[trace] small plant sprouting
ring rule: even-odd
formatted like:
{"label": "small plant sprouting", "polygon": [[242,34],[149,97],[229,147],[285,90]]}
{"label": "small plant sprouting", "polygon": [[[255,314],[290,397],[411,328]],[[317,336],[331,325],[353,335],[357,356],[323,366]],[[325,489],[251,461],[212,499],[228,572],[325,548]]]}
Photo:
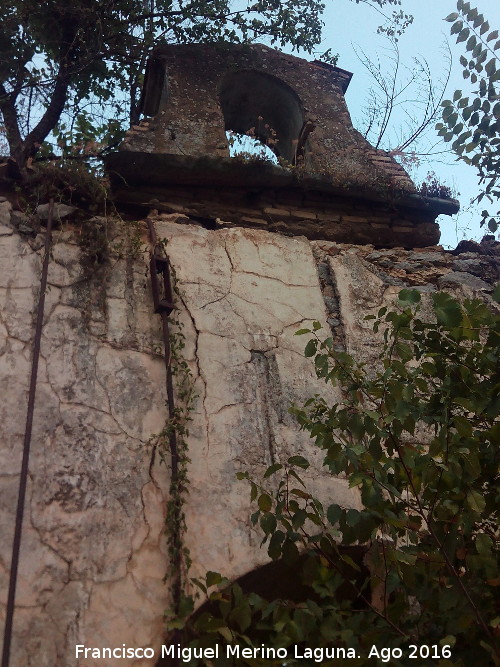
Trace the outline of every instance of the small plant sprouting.
{"label": "small plant sprouting", "polygon": [[426,179],[422,183],[418,189],[418,193],[423,196],[432,198],[449,199],[453,199],[455,194],[450,187],[440,182],[435,172],[431,171],[427,175]]}

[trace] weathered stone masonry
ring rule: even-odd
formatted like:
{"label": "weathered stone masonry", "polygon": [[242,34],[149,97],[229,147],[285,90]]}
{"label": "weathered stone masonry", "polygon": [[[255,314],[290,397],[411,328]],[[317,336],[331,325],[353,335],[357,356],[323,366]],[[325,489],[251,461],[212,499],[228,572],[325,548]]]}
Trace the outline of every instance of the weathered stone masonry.
{"label": "weathered stone masonry", "polygon": [[[163,526],[168,475],[147,443],[150,435],[161,430],[165,419],[163,362],[157,353],[161,341],[146,279],[147,256],[133,260],[111,260],[97,280],[82,279],[76,231],[58,232],[49,273],[50,284],[43,340],[27,513],[23,541],[13,664],[24,665],[37,655],[37,665],[73,665],[73,644],[159,646],[163,637],[162,614],[168,603],[168,588],[161,582],[167,567]],[[376,251],[371,247],[319,242],[252,229],[207,230],[196,224],[177,224],[177,215],[159,214],[154,220],[159,234],[166,239],[182,294],[181,313],[188,347],[185,352],[195,374],[198,397],[190,439],[190,494],[188,506],[188,542],[194,562],[193,575],[212,568],[237,577],[267,560],[258,536],[249,524],[248,490],[233,480],[237,470],[247,469],[258,475],[270,462],[300,451],[312,457],[311,448],[286,411],[291,401],[299,402],[316,391],[324,391],[302,353],[303,341],[293,333],[314,318],[337,333],[340,345],[370,363],[379,347],[364,316],[393,301],[402,286],[416,284],[425,292],[443,285],[457,294],[487,294],[491,282],[473,274],[493,265],[493,256],[468,252],[456,256],[436,248]],[[8,203],[4,201],[1,232],[2,266],[0,333],[2,482],[1,505],[1,579],[4,596],[20,457],[32,335],[33,302],[36,295],[40,262],[39,239],[20,235],[10,224]],[[334,486],[321,491],[346,503],[355,502],[340,479]],[[106,288],[102,311],[85,296]]]}
{"label": "weathered stone masonry", "polygon": [[[161,94],[148,113],[169,113],[132,134],[127,148],[109,162],[122,211],[136,211],[145,251],[122,257],[124,225],[117,219],[94,219],[91,223],[105,228],[110,248],[98,264],[88,264],[80,225],[69,215],[54,237],[44,324],[11,665],[63,666],[104,664],[74,659],[74,646],[160,646],[164,639],[163,614],[170,602],[164,522],[170,474],[149,440],[165,426],[165,370],[161,353],[161,332],[149,292],[147,215],[165,245],[179,286],[177,305],[197,394],[189,436],[191,489],[186,509],[193,577],[211,569],[236,578],[267,561],[258,532],[251,526],[248,489],[234,475],[244,468],[257,477],[272,462],[300,452],[317,461],[308,481],[321,495],[348,505],[359,502],[343,481],[319,475],[319,457],[288,413],[288,406],[326,389],[302,354],[304,342],[294,331],[317,319],[340,347],[373,366],[381,345],[364,317],[392,304],[403,286],[414,286],[424,294],[441,288],[460,296],[487,296],[498,279],[499,246],[492,239],[446,252],[434,244],[436,211],[455,207],[451,202],[431,202],[396,187],[392,176],[404,177],[390,159],[365,145],[348,124],[347,111],[338,122],[337,158],[357,144],[359,165],[368,153],[390,167],[381,176],[387,187],[379,190],[359,179],[346,187],[327,172],[285,170],[262,164],[242,164],[207,151],[211,131],[200,125],[199,108],[180,113],[181,95],[195,98],[193,81],[175,78],[175,67],[190,67],[196,50],[178,46],[163,54],[173,62],[169,70],[170,105],[178,101],[175,114]],[[0,620],[4,611],[33,337],[34,309],[38,296],[44,229],[36,230],[35,219],[13,208],[8,196],[0,198]],[[314,111],[316,126],[303,145],[305,162],[332,104],[340,104],[348,73],[321,67],[261,47],[243,51],[246,71],[267,71],[284,80],[298,100],[302,125],[310,119],[301,77],[309,71],[320,86],[338,85]],[[218,100],[219,83],[206,80],[204,108],[210,123],[217,121],[217,141],[226,142]],[[167,128],[177,117],[176,136],[197,131],[196,155],[173,154]],[[329,155],[324,144],[317,149],[317,165]],[[231,73],[238,73],[238,48],[232,55]],[[232,123],[239,105],[227,98]],[[149,76],[165,82],[162,68]],[[147,142],[160,153],[146,155]],[[105,664],[149,664],[122,660]],[[167,133],[156,144],[155,131]]]}
{"label": "weathered stone masonry", "polygon": [[[439,230],[435,220],[439,213],[456,213],[459,202],[419,196],[405,170],[387,153],[373,148],[353,127],[343,96],[352,74],[336,67],[307,61],[258,45],[246,46],[185,45],[159,47],[150,60],[143,96],[144,113],[154,116],[131,129],[119,152],[109,157],[108,168],[120,201],[170,212],[184,211],[219,226],[235,224],[341,242],[372,243],[379,246],[425,246],[439,241]],[[269,138],[270,128],[276,132],[274,149],[289,167],[285,169],[264,163],[241,162],[229,159],[229,146],[225,131],[251,132],[265,143]]]}

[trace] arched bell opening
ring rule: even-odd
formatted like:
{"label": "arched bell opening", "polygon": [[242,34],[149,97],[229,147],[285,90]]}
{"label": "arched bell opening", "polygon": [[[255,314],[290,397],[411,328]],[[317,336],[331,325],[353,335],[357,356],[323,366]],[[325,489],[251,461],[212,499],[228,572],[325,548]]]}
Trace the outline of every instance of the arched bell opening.
{"label": "arched bell opening", "polygon": [[[226,73],[224,77],[219,92],[219,99],[224,118],[226,132],[231,133],[241,141],[241,137],[247,136],[256,141],[290,164],[295,164],[297,147],[303,124],[303,114],[301,102],[293,90],[276,77],[252,69]],[[252,152],[260,150],[254,146]]]}

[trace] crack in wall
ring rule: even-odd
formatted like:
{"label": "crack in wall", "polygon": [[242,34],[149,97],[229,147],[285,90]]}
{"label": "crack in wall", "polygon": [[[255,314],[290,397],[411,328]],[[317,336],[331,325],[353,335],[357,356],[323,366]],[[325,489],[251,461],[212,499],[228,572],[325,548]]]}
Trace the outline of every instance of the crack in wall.
{"label": "crack in wall", "polygon": [[135,332],[136,327],[134,326],[136,317],[134,310],[134,288],[135,284],[134,277],[134,259],[127,255],[125,263],[125,275],[124,300],[126,304],[126,318],[128,327],[128,331],[126,333],[125,340],[132,345],[137,345],[137,342]]}
{"label": "crack in wall", "polygon": [[[146,355],[158,365],[159,356],[148,350],[137,349],[139,337],[156,342],[154,331],[140,328],[141,318],[155,318],[143,302],[135,263],[129,261],[125,269],[108,275],[109,284],[98,287],[94,279],[88,289],[105,291],[106,298],[119,300],[116,321],[125,335],[120,343],[101,339],[111,331],[108,318],[98,333],[85,327],[80,314],[58,315],[57,307],[70,292],[58,294],[47,318],[52,323],[46,339],[49,363],[64,351],[57,370],[77,391],[74,401],[67,399],[61,378],[47,372],[63,416],[58,422],[69,427],[65,442],[76,447],[61,464],[50,451],[57,452],[58,434],[49,437],[45,445],[47,462],[42,473],[37,473],[38,488],[30,504],[41,545],[66,554],[68,567],[61,563],[61,577],[86,587],[70,610],[72,616],[60,626],[68,644],[71,632],[84,632],[97,623],[107,624],[107,615],[125,613],[115,595],[131,595],[131,606],[148,597],[141,622],[158,612],[157,592],[152,593],[147,582],[158,576],[165,550],[162,517],[169,492],[165,486],[168,475],[158,464],[159,453],[156,447],[140,449],[143,439],[126,432],[134,426],[123,422],[125,411],[137,403],[137,383],[153,383],[154,396],[160,396],[158,372],[138,373],[136,368],[151,368]],[[230,515],[237,494],[228,478],[234,479],[235,453],[256,470],[288,454],[292,431],[287,411],[290,395],[310,379],[290,353],[299,355],[292,342],[294,330],[308,321],[303,314],[313,312],[315,318],[322,318],[323,311],[308,247],[301,241],[290,250],[288,242],[276,241],[276,248],[263,249],[252,239],[259,257],[246,257],[248,238],[239,233],[207,242],[199,254],[182,238],[179,257],[176,250],[171,252],[185,274],[190,274],[190,261],[199,263],[191,274],[199,280],[195,283],[183,282],[186,293],[178,294],[179,312],[189,337],[188,362],[194,373],[201,397],[192,441],[204,445],[193,452],[194,468],[205,484],[190,496],[189,513],[200,512],[208,530],[211,518],[208,497]],[[91,542],[79,551],[81,542],[103,533],[93,532],[88,518],[77,525],[65,515],[51,516],[39,492],[43,482],[42,474],[58,475],[72,456],[78,457],[78,450],[92,452],[84,462],[90,469],[105,465],[99,455],[122,457],[113,473],[96,480],[98,510],[90,519],[100,521],[99,509],[103,508],[103,529],[115,540],[114,526],[122,522],[114,548],[99,554]],[[255,557],[248,548],[242,557],[237,537],[228,545],[222,540],[212,548],[217,557],[225,550],[231,561]],[[69,410],[82,407],[83,419],[96,424],[78,440],[70,431],[79,428],[80,415]],[[323,297],[334,296],[335,277],[330,275],[321,282]],[[243,536],[252,535],[252,528],[242,516],[235,519]],[[64,306],[80,312],[92,302],[74,296],[79,308]],[[120,394],[124,383],[132,389],[132,400]],[[56,616],[57,592],[50,599],[50,611]],[[215,485],[220,480],[228,489],[225,497]],[[159,405],[155,425],[165,417]],[[65,521],[73,532],[66,543]],[[199,294],[211,300],[199,307]],[[72,286],[73,292],[82,292],[82,284]],[[203,290],[188,288],[190,284],[200,284]],[[126,493],[133,494],[133,503],[128,503]],[[309,289],[315,298],[310,309]],[[205,334],[221,337],[211,342]],[[74,620],[80,608],[82,620]],[[295,256],[300,264],[290,266]],[[212,352],[218,347],[228,353]],[[84,405],[94,399],[96,406]],[[70,470],[68,484],[73,483]]]}
{"label": "crack in wall", "polygon": [[254,276],[261,279],[278,282],[286,287],[309,288],[314,288],[314,285],[309,285],[302,283],[296,283],[288,282],[279,278],[275,276],[271,276],[251,271],[239,269],[234,269],[235,273],[246,275]]}
{"label": "crack in wall", "polygon": [[335,276],[327,259],[318,252],[313,250],[315,257],[320,287],[327,313],[327,322],[330,328],[334,351],[345,352],[347,348],[340,301],[340,295],[338,290]]}
{"label": "crack in wall", "polygon": [[140,490],[140,496],[143,522],[146,527],[146,534],[138,547],[134,549],[131,544],[130,555],[127,564],[127,572],[131,572],[128,567],[134,555],[139,552],[149,539],[151,534],[151,527],[147,515],[147,504],[144,497],[146,488],[150,483],[154,486],[156,490],[161,491],[159,486],[153,475],[153,469],[155,465],[157,449],[157,445],[153,445],[148,468],[148,474],[149,480],[144,483]]}
{"label": "crack in wall", "polygon": [[276,462],[276,439],[274,433],[275,429],[274,424],[280,424],[284,422],[283,396],[278,367],[274,351],[265,352],[258,350],[250,350],[251,356],[250,363],[254,365],[256,380],[256,401],[261,410],[264,420],[264,442],[266,443],[272,465]]}
{"label": "crack in wall", "polygon": [[196,368],[197,376],[203,384],[203,388],[204,388],[202,400],[203,410],[206,427],[207,443],[207,450],[210,450],[210,440],[209,417],[206,405],[207,395],[207,380],[201,368],[199,357],[199,339],[201,331],[197,326],[193,315],[189,309],[187,304],[179,290],[176,295],[190,320],[192,326],[195,333],[194,348],[194,361]]}
{"label": "crack in wall", "polygon": [[227,292],[221,296],[211,301],[209,301],[200,306],[200,310],[204,309],[208,306],[219,302],[222,301],[228,297],[230,293],[229,289],[228,292]]}
{"label": "crack in wall", "polygon": [[[35,422],[37,441],[30,465],[30,482],[26,503],[25,565],[21,604],[16,604],[19,611],[13,657],[17,664],[35,664],[73,665],[75,637],[89,628],[113,624],[100,600],[89,613],[89,597],[96,577],[102,576],[111,582],[106,599],[113,599],[115,582],[125,581],[127,575],[116,577],[122,571],[124,559],[131,559],[143,548],[147,565],[148,549],[162,554],[163,526],[156,506],[164,507],[164,499],[154,492],[163,476],[156,477],[154,452],[142,450],[144,438],[129,434],[120,419],[129,407],[105,373],[113,379],[123,357],[134,357],[136,351],[148,356],[139,358],[137,365],[145,371],[138,381],[151,384],[154,400],[150,418],[156,419],[160,400],[156,381],[158,358],[150,349],[140,349],[137,339],[155,344],[154,331],[141,325],[145,316],[134,263],[124,277],[113,273],[114,287],[125,285],[120,312],[125,311],[123,331],[127,336],[128,346],[106,341],[102,366],[96,356],[101,344],[101,330],[105,336],[110,326],[102,310],[93,315],[110,295],[109,271],[72,281],[62,269],[75,267],[53,258],[58,272],[48,284],[53,286],[46,303]],[[11,456],[9,442],[17,443],[17,422],[24,422],[26,384],[29,378],[25,361],[31,361],[33,340],[34,300],[40,290],[38,284],[42,251],[37,252],[37,262],[20,264],[18,250],[6,258],[6,270],[18,284],[0,288],[0,351],[2,370],[6,370],[8,396],[17,402],[15,414],[7,414],[11,404],[3,404],[8,418],[0,427],[3,460],[8,462]],[[67,511],[62,507],[50,506],[54,492],[57,501],[59,479],[65,480],[64,493],[80,488],[73,473],[75,461],[82,460],[84,474],[104,469],[111,457],[118,463],[111,473],[96,477],[96,488],[85,487],[88,497],[103,501],[94,514]],[[156,591],[151,593],[148,581],[156,576],[161,589],[162,566],[157,562],[146,574],[143,564],[137,562],[127,590],[132,605],[147,598],[155,610]],[[10,496],[6,494],[2,507],[6,528],[9,533],[12,512]],[[13,487],[20,473],[9,473],[3,465],[1,476],[6,488]],[[94,320],[100,325],[97,333],[85,326],[85,309],[91,324]],[[99,541],[107,544],[104,558],[99,553]],[[148,603],[143,608],[147,619],[152,618]],[[9,545],[4,544],[0,560],[4,560]],[[61,307],[72,314],[59,317]],[[66,248],[61,247],[60,256],[67,258]],[[110,550],[105,533],[109,528]],[[115,349],[124,350],[124,355],[116,354]],[[22,254],[32,255],[28,247]],[[131,381],[133,395],[137,393]],[[124,538],[131,535],[130,544]]]}

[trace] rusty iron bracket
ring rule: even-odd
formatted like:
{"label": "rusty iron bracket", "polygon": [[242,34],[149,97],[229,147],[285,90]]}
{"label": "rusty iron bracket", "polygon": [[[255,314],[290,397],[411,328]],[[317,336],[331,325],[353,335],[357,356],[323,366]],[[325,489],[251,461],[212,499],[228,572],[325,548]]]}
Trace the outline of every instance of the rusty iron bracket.
{"label": "rusty iron bracket", "polygon": [[[152,252],[150,262],[150,268],[152,292],[155,313],[165,313],[169,315],[175,307],[173,303],[173,297],[168,258],[162,257]],[[159,275],[163,276],[161,282],[158,277]]]}

